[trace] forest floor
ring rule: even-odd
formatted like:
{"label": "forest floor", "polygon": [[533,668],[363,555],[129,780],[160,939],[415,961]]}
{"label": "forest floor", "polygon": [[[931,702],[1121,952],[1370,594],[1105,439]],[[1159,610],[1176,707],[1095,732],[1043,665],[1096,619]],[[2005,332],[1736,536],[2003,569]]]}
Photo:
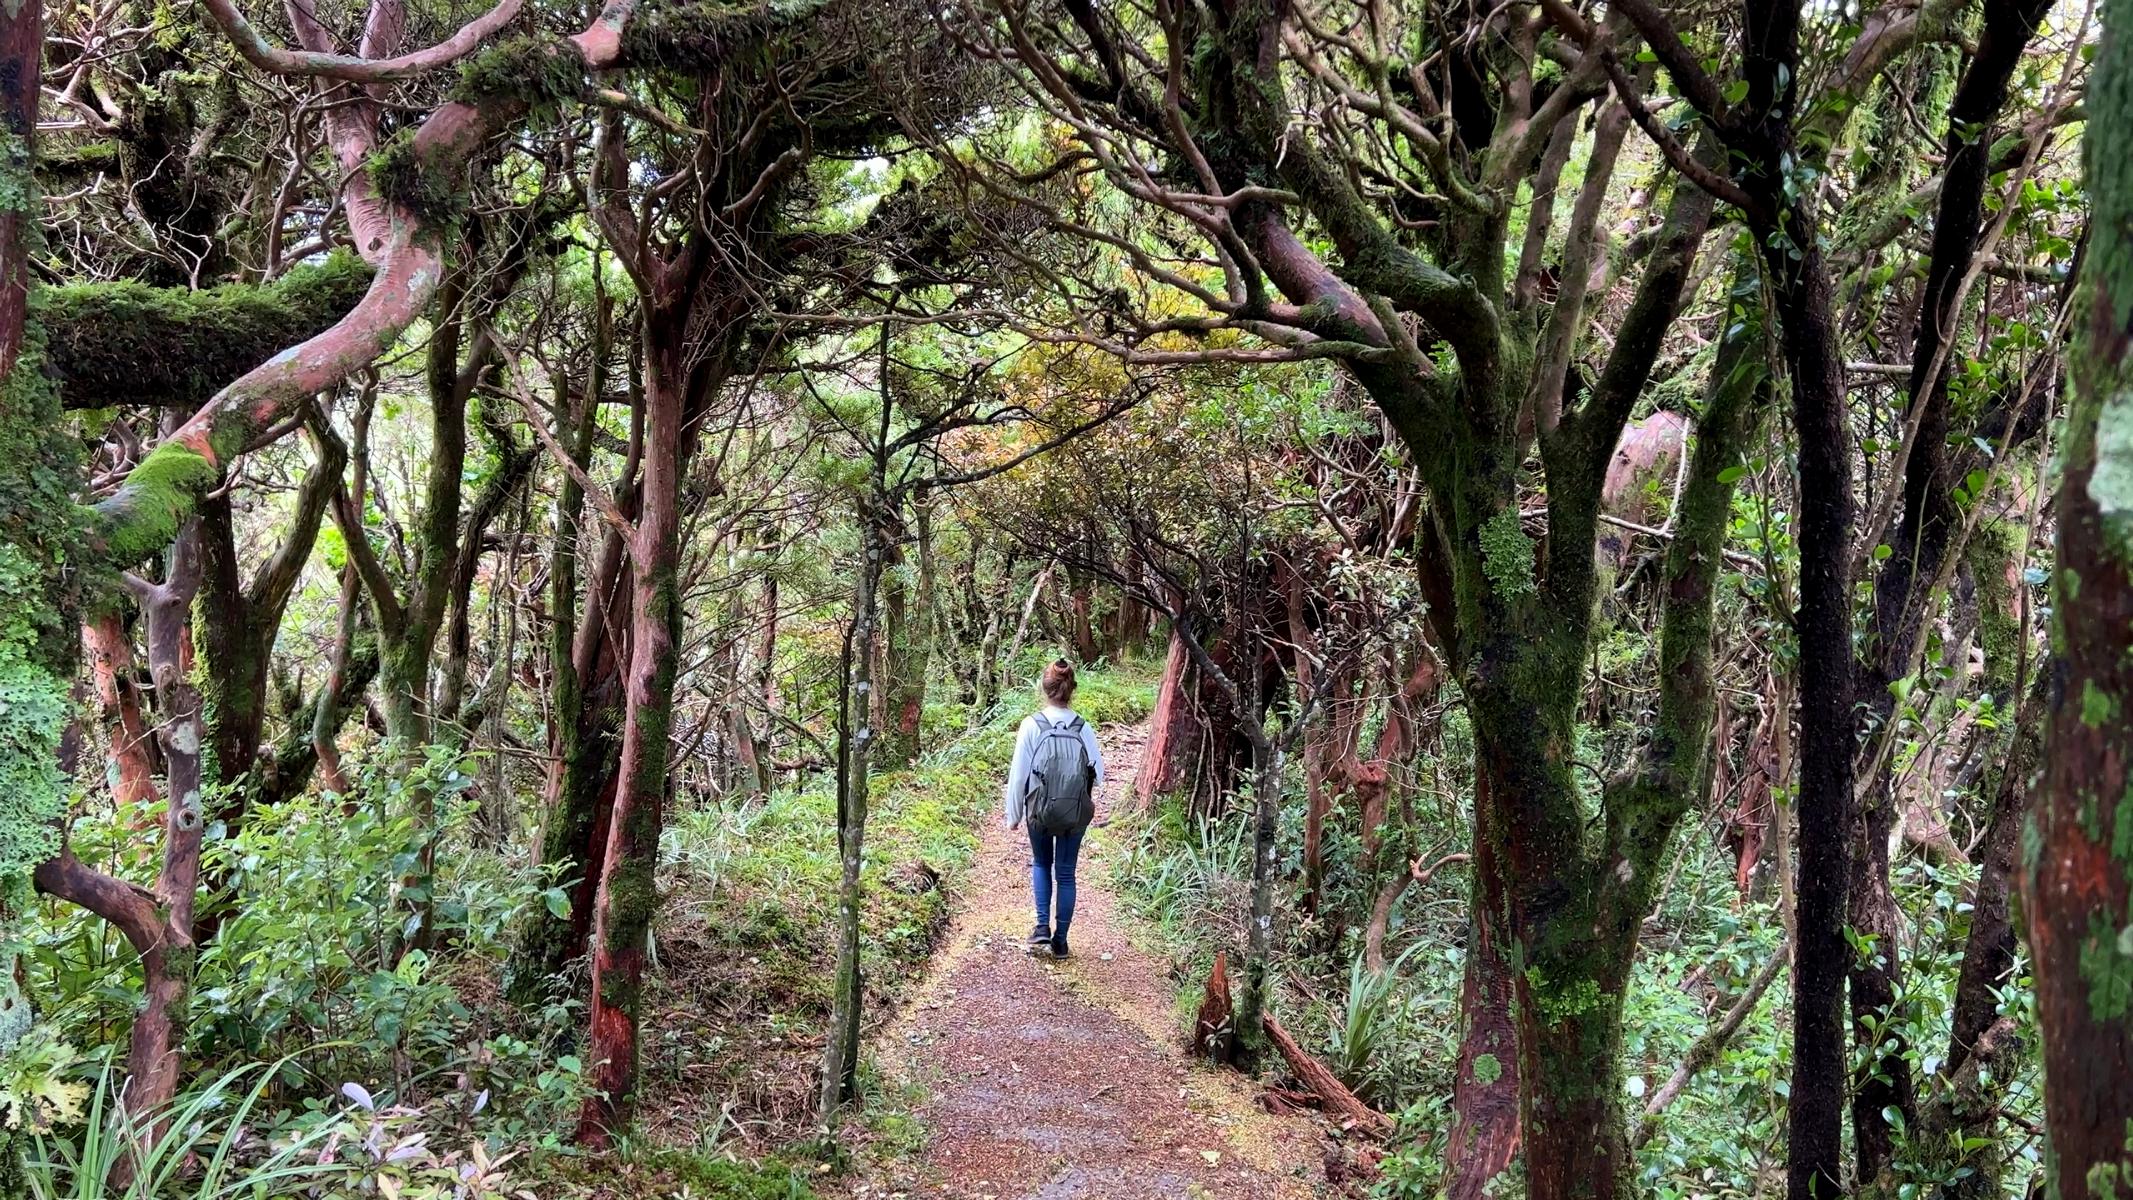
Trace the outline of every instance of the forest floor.
{"label": "forest floor", "polygon": [[[1004,828],[995,816],[987,821],[969,887],[926,978],[874,1043],[884,1080],[903,1095],[924,1137],[912,1153],[861,1172],[844,1193],[856,1200],[904,1196],[975,1200],[1132,1200],[1203,1197],[1288,1200],[1321,1194],[1323,1136],[1315,1121],[1265,1113],[1248,1078],[1192,1061],[1185,1053],[1167,962],[1137,943],[1138,924],[1106,888],[1108,861],[1122,849],[1101,827],[1092,830],[1081,859],[1070,958],[1060,961],[1024,946],[1033,919],[1024,833]],[[1128,798],[1146,735],[1145,725],[1104,731],[1108,777],[1099,797],[1099,823]]]}

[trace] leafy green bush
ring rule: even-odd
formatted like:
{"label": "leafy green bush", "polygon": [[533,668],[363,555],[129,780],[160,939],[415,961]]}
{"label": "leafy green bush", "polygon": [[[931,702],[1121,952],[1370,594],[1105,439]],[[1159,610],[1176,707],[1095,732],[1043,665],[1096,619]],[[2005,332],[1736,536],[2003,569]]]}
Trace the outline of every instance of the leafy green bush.
{"label": "leafy green bush", "polygon": [[[210,827],[202,873],[226,890],[203,914],[203,936],[185,1030],[187,1069],[211,1072],[236,1064],[280,1060],[259,1083],[265,1089],[267,1128],[308,1128],[338,1120],[344,1082],[377,1092],[399,1124],[421,1124],[485,1142],[485,1153],[507,1145],[555,1145],[584,1096],[576,1059],[557,1050],[575,1028],[574,1004],[528,1015],[494,1001],[507,933],[527,907],[544,901],[544,880],[520,860],[463,844],[473,813],[470,764],[441,750],[410,772],[382,753],[356,762],[358,784],[350,798],[313,794],[250,810],[241,828]],[[100,918],[56,903],[37,927],[29,959],[54,1027],[80,1045],[108,1045],[124,1038],[140,990],[131,950]],[[112,822],[82,821],[76,835],[77,850],[125,878],[152,875],[152,845]],[[443,838],[432,894],[433,948],[394,956],[423,899],[403,884],[418,862],[430,826],[418,815],[427,802]]]}

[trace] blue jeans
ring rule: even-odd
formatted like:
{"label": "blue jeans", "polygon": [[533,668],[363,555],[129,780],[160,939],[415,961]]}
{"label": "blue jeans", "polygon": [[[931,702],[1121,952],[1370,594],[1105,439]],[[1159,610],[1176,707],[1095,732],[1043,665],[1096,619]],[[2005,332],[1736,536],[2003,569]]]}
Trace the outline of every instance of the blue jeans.
{"label": "blue jeans", "polygon": [[[1055,835],[1029,822],[1028,831],[1032,854],[1031,877],[1037,924],[1051,929],[1055,945],[1064,945],[1072,918],[1076,900],[1076,869],[1085,829],[1078,829],[1066,835]],[[1056,883],[1056,907],[1053,902]]]}

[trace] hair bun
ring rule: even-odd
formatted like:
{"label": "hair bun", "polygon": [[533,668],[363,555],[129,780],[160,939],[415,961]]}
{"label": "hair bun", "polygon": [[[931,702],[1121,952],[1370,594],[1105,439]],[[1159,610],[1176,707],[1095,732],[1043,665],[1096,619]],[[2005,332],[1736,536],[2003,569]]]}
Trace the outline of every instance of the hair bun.
{"label": "hair bun", "polygon": [[1063,706],[1069,702],[1076,688],[1075,669],[1066,658],[1061,657],[1045,668],[1039,682],[1040,690],[1046,697]]}

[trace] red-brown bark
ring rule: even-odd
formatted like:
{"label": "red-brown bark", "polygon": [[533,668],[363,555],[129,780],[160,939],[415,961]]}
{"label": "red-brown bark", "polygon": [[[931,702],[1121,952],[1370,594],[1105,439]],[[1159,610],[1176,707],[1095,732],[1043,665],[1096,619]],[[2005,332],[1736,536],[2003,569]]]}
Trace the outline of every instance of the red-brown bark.
{"label": "red-brown bark", "polygon": [[[633,579],[629,659],[623,674],[626,704],[616,787],[593,910],[592,985],[587,1038],[591,1080],[598,1093],[586,1100],[577,1134],[582,1145],[603,1147],[627,1118],[635,1084],[638,1024],[647,936],[656,901],[656,867],[667,785],[667,766],[680,615],[678,568],[681,478],[685,467],[683,417],[687,370],[682,357],[680,321],[673,321],[671,294],[666,312],[646,319],[648,341],[644,471],[639,514],[629,550]],[[681,319],[686,320],[689,297],[683,297]]]}
{"label": "red-brown bark", "polygon": [[[1471,886],[1473,895],[1460,1003],[1462,1034],[1454,1083],[1453,1122],[1446,1148],[1446,1194],[1454,1200],[1478,1200],[1519,1151],[1521,1124],[1521,1060],[1514,1022],[1514,990],[1511,968],[1505,957],[1506,931],[1499,926],[1506,899],[1496,854],[1486,838],[1475,837]],[[1476,806],[1486,805],[1485,782],[1478,782]]]}
{"label": "red-brown bark", "polygon": [[1173,631],[1149,724],[1150,733],[1135,783],[1135,793],[1143,805],[1157,796],[1175,791],[1191,782],[1193,765],[1203,746],[1207,725],[1197,706],[1197,673],[1182,639]]}
{"label": "red-brown bark", "polygon": [[2041,789],[2021,848],[2021,881],[2038,1020],[2043,1037],[2044,1101],[2050,1144],[2045,1191],[2063,1200],[2101,1200],[2124,1195],[2133,1173],[2133,939],[2125,930],[2133,905],[2133,609],[2133,403],[2133,329],[2126,314],[2133,297],[2133,187],[2126,158],[2133,153],[2133,10],[2125,0],[2111,0],[2089,83],[2092,111],[2084,148],[2087,186],[2094,207],[2089,309],[2072,362],[2073,391],[2066,422],[2053,585],[2054,658],[2048,697]]}
{"label": "red-brown bark", "polygon": [[1381,840],[1380,831],[1386,818],[1393,769],[1413,757],[1419,732],[1418,715],[1439,686],[1440,674],[1438,662],[1427,646],[1418,641],[1414,643],[1413,660],[1390,703],[1372,757],[1356,769],[1353,784],[1359,806],[1361,830],[1366,858],[1375,862]]}
{"label": "red-brown bark", "polygon": [[155,802],[159,795],[156,785],[152,740],[141,714],[138,687],[133,679],[132,646],[116,609],[106,609],[91,616],[84,626],[84,640],[90,662],[94,687],[109,726],[114,770],[114,799],[122,812],[136,812]]}

